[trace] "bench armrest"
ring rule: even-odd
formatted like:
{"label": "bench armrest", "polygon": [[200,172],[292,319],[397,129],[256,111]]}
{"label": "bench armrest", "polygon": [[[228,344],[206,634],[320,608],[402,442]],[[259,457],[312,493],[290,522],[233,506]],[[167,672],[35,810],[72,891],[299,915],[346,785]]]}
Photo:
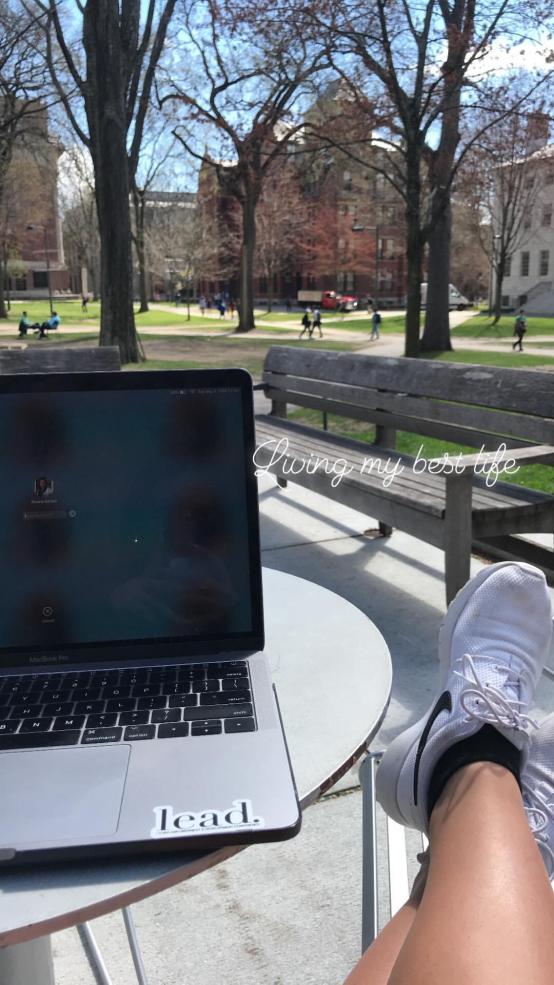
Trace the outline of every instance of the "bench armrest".
{"label": "bench armrest", "polygon": [[[502,465],[511,462],[518,466],[534,463],[554,464],[554,446],[548,445],[538,445],[507,449],[504,445],[500,445],[499,449],[491,451],[481,451],[477,454],[455,455],[449,456],[449,460],[455,468],[455,473],[461,475],[480,466],[497,466],[502,470]],[[434,463],[440,463],[445,461],[444,456],[439,458],[429,460],[429,464]],[[512,471],[510,468],[505,471]]]}

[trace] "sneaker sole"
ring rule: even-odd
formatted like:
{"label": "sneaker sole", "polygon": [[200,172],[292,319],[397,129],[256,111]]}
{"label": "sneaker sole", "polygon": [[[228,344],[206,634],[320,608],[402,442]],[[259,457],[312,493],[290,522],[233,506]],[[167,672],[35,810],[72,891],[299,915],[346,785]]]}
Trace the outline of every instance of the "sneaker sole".
{"label": "sneaker sole", "polygon": [[[450,664],[451,642],[458,620],[471,596],[500,568],[515,565],[511,560],[486,567],[460,589],[451,603],[441,625],[439,632],[439,661],[440,665],[439,686],[430,706],[421,718],[398,735],[391,743],[383,755],[376,777],[377,797],[387,814],[400,824],[410,826],[425,832],[427,827],[421,816],[421,809],[414,806],[414,813],[407,817],[401,812],[398,803],[398,795],[401,794],[401,799],[411,803],[411,790],[403,788],[413,784],[413,777],[408,775],[404,781],[401,776],[402,765],[411,754],[416,752],[421,734],[438,699],[445,689],[451,668]],[[531,565],[517,562],[517,566],[535,572]],[[382,784],[384,793],[380,788]]]}

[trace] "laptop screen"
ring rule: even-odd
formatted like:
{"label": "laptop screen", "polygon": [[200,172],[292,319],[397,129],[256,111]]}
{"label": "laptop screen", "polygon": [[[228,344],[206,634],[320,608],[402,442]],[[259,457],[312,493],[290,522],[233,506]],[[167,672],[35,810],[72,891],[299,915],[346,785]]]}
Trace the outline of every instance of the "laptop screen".
{"label": "laptop screen", "polygon": [[0,654],[18,651],[34,653],[108,646],[118,651],[133,644],[168,643],[167,653],[209,651],[213,643],[232,649],[260,633],[259,551],[252,465],[251,379],[240,371],[207,372],[78,374],[63,377],[12,377],[13,386],[2,380],[0,392]]}

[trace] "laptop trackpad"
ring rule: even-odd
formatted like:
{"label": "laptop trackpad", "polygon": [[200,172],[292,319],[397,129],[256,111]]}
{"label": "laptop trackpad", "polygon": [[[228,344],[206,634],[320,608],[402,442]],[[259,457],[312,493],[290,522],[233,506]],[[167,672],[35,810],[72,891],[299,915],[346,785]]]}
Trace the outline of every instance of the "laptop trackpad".
{"label": "laptop trackpad", "polygon": [[110,835],[117,830],[120,809],[130,753],[129,745],[72,748],[10,752],[0,753],[0,793],[2,804],[0,816],[0,847],[17,848],[23,844],[61,841]]}

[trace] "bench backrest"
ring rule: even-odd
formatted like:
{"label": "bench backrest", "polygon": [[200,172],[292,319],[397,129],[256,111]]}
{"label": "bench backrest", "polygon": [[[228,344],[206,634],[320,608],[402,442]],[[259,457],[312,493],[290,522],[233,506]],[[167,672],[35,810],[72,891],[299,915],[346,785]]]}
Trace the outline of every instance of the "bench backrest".
{"label": "bench backrest", "polygon": [[407,431],[477,447],[495,447],[505,437],[512,447],[536,443],[554,444],[554,374],[542,371],[450,363],[421,359],[377,357],[323,350],[311,351],[301,348],[274,346],[268,352],[264,363],[263,378],[267,395],[275,402],[277,411],[287,403],[372,422],[381,427]]}
{"label": "bench backrest", "polygon": [[94,347],[63,347],[57,344],[47,348],[48,343],[43,347],[36,346],[18,350],[0,350],[0,374],[61,373],[111,371],[121,370],[120,352],[118,346]]}

